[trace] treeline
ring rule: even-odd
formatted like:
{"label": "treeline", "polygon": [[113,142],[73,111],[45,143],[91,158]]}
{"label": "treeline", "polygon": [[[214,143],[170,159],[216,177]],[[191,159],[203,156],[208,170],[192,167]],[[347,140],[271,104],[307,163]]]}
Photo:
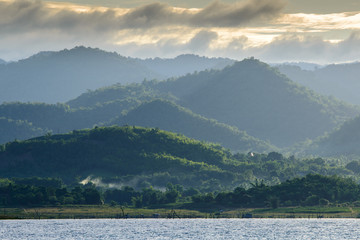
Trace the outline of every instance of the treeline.
{"label": "treeline", "polygon": [[84,204],[103,204],[129,206],[137,208],[146,207],[152,207],[172,203],[178,203],[195,204],[196,207],[210,207],[215,206],[245,208],[259,207],[263,208],[270,207],[272,208],[294,206],[311,206],[320,205],[325,206],[332,204],[352,203],[360,201],[360,186],[353,179],[334,176],[324,176],[316,174],[310,174],[304,177],[292,179],[273,186],[267,185],[263,182],[256,181],[250,188],[237,187],[233,191],[225,192],[214,192],[200,193],[196,188],[189,188],[185,189],[182,185],[169,183],[165,190],[161,190],[149,187],[138,190],[128,186],[124,186],[120,189],[110,188],[95,188],[94,184],[78,185],[67,189],[59,179],[43,179],[39,178],[23,179],[0,179],[0,206],[18,206]]}
{"label": "treeline", "polygon": [[5,206],[36,206],[53,205],[76,204],[102,204],[102,197],[100,192],[91,185],[89,186],[77,186],[69,190],[63,185],[61,180],[48,178],[31,178],[29,179],[0,179],[0,205]]}
{"label": "treeline", "polygon": [[225,206],[250,207],[269,207],[276,208],[280,206],[304,206],[327,205],[331,203],[345,203],[359,201],[360,199],[360,187],[352,178],[343,178],[336,176],[325,176],[314,174],[310,174],[302,178],[296,178],[289,180],[277,185],[271,186],[267,185],[262,182],[256,182],[251,188],[247,189],[240,187],[235,188],[235,190],[230,192],[221,192],[215,195],[211,193],[193,196],[192,201],[196,203],[219,204]]}

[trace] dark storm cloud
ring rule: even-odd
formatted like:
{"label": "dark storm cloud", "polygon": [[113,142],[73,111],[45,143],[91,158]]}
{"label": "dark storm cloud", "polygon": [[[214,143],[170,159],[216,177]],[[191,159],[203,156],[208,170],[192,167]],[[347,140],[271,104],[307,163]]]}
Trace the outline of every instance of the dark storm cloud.
{"label": "dark storm cloud", "polygon": [[125,27],[136,27],[134,28],[151,27],[165,25],[183,25],[197,27],[233,27],[242,26],[247,23],[257,20],[268,20],[278,16],[281,11],[285,6],[285,2],[282,0],[250,0],[243,3],[226,4],[219,1],[215,1],[203,9],[195,12],[175,10],[167,4],[159,3],[155,3],[140,7],[123,16]]}
{"label": "dark storm cloud", "polygon": [[228,27],[232,27],[241,26],[254,20],[268,20],[273,18],[277,16],[286,5],[284,1],[280,0],[252,0],[244,3],[226,4],[219,1],[215,1],[190,18],[191,23],[196,26]]}
{"label": "dark storm cloud", "polygon": [[279,14],[284,5],[283,0],[251,0],[244,3],[226,4],[219,1],[215,1],[205,8],[198,11],[192,11],[185,9],[175,9],[164,3],[154,3],[132,9],[128,12],[124,14],[119,14],[114,10],[100,11],[96,9],[92,9],[89,11],[79,12],[64,8],[63,9],[49,8],[47,4],[41,1],[25,0],[10,1],[0,2],[0,33],[6,31],[30,31],[34,29],[54,29],[62,31],[71,31],[71,30],[83,32],[93,31],[97,32],[114,31],[125,29],[135,29],[150,28],[162,26],[214,27],[230,27],[243,26],[248,23],[257,20],[269,20]]}

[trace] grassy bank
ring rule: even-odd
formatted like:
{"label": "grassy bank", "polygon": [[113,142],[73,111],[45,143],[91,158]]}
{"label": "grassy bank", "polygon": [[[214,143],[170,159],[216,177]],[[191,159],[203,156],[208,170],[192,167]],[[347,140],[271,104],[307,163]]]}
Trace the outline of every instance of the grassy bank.
{"label": "grassy bank", "polygon": [[240,218],[247,213],[252,214],[253,218],[357,218],[360,212],[360,208],[342,207],[296,207],[288,208],[266,209],[234,209],[218,210],[212,209],[207,211],[201,210],[158,208],[125,208],[117,206],[113,207],[105,205],[99,206],[93,206],[83,205],[81,206],[42,207],[30,208],[0,208],[0,219],[80,219],[103,218],[176,218]]}

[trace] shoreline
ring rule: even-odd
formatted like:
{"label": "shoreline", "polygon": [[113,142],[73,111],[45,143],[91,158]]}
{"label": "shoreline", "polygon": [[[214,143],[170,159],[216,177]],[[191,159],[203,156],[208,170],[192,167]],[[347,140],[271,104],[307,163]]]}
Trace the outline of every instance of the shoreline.
{"label": "shoreline", "polygon": [[274,209],[264,208],[238,208],[214,211],[210,209],[205,210],[201,210],[158,208],[129,208],[118,206],[114,207],[105,205],[96,206],[84,205],[76,206],[58,206],[28,207],[0,208],[0,220],[51,219],[226,219],[224,218],[233,219],[321,219],[348,218],[356,219],[360,217],[360,208],[346,207],[286,207]]}

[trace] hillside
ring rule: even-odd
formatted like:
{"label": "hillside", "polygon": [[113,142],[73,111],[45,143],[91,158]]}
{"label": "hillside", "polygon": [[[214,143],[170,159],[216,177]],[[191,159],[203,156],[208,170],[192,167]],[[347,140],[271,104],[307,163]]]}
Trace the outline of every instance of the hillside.
{"label": "hillside", "polygon": [[166,183],[180,184],[186,187],[202,188],[207,191],[226,189],[230,190],[241,185],[247,185],[261,179],[270,184],[276,183],[287,180],[296,176],[301,176],[311,173],[320,173],[326,175],[332,175],[337,174],[345,177],[351,173],[342,166],[330,166],[329,163],[319,158],[305,160],[297,159],[292,156],[287,158],[278,153],[274,152],[267,154],[233,154],[218,145],[208,144],[185,137],[181,135],[156,129],[127,126],[123,127],[99,127],[88,130],[74,131],[67,134],[49,135],[22,141],[14,141],[0,146],[0,178],[13,177],[57,177],[62,179],[67,183],[72,183],[87,179],[93,179],[98,183],[105,183],[120,186],[133,186],[139,189],[152,185],[162,188],[166,187]]}
{"label": "hillside", "polygon": [[82,108],[95,107],[95,106],[121,100],[129,100],[148,101],[155,98],[172,99],[174,98],[168,94],[157,91],[153,89],[147,85],[152,83],[144,81],[140,84],[127,84],[125,85],[121,84],[117,84],[110,86],[97,89],[93,91],[89,91],[80,95],[76,98],[69,101],[66,103],[72,108]]}
{"label": "hillside", "polygon": [[26,59],[4,65],[0,65],[0,83],[2,87],[0,89],[0,103],[6,101],[40,102],[51,103],[64,102],[76,97],[90,89],[92,90],[117,83],[141,82],[146,78],[150,79],[159,77],[159,75],[150,71],[144,66],[132,59],[121,56],[115,53],[111,53],[96,49],[81,47],[77,47],[70,50],[64,50],[57,52],[43,52]]}
{"label": "hillside", "polygon": [[312,144],[304,149],[305,154],[313,154],[323,156],[334,156],[332,157],[346,156],[350,157],[355,156],[360,156],[360,130],[360,116],[354,119],[346,122],[340,127],[334,131],[312,142]]}
{"label": "hillside", "polygon": [[163,100],[155,100],[143,104],[111,122],[110,125],[115,124],[122,126],[123,125],[131,125],[158,128],[168,131],[179,133],[191,138],[209,142],[218,143],[221,145],[234,151],[247,152],[251,151],[260,152],[268,152],[277,148],[265,142],[250,136],[234,127],[219,123],[215,120],[207,119],[171,102]]}
{"label": "hillside", "polygon": [[360,71],[360,63],[350,63],[348,64],[336,64],[330,65],[320,68],[316,68],[313,70],[303,70],[299,67],[288,65],[282,65],[278,66],[279,70],[293,80],[316,91],[317,92],[326,95],[331,95],[337,98],[352,104],[356,104],[360,105],[360,96],[358,93],[358,89],[360,89],[360,83],[359,79]]}
{"label": "hillside", "polygon": [[[46,132],[63,133],[76,129],[91,128],[95,125],[107,122],[116,117],[121,115],[124,112],[141,104],[141,101],[134,98],[126,98],[107,102],[102,104],[97,104],[91,107],[83,107],[78,109],[74,109],[65,104],[26,103],[21,103],[19,102],[0,104],[0,117],[8,119],[13,119],[22,122],[26,122],[37,128],[47,130]],[[15,139],[26,139],[36,135],[29,136],[26,131],[15,131],[10,139],[7,134],[3,136],[3,143],[7,141],[11,141]],[[0,125],[0,131],[8,131],[7,126],[5,125]]]}
{"label": "hillside", "polygon": [[[0,176],[46,176],[59,177],[69,180],[80,176],[84,178],[89,176],[98,177],[118,177],[153,174],[155,180],[159,181],[154,174],[159,174],[158,178],[165,177],[169,174],[170,178],[179,178],[183,181],[198,182],[208,180],[215,176],[229,183],[236,179],[235,173],[231,173],[224,169],[231,167],[231,161],[227,160],[229,153],[222,148],[204,144],[172,133],[151,129],[128,127],[113,127],[109,128],[97,128],[90,130],[74,131],[68,134],[41,137],[21,142],[13,142],[5,145],[5,151],[0,152]],[[161,184],[166,185],[166,181]]]}
{"label": "hillside", "polygon": [[[167,81],[167,90],[180,98],[179,103],[197,113],[202,115],[236,127],[255,137],[266,140],[280,147],[284,147],[309,138],[314,138],[321,135],[325,132],[331,130],[346,120],[356,116],[360,113],[358,109],[331,98],[321,97],[308,89],[298,85],[266,64],[254,59],[246,59],[220,71],[212,71],[201,73],[196,77],[192,75],[187,78],[182,78],[172,81]],[[188,82],[192,78],[194,89],[186,95],[181,86],[181,81]],[[186,89],[191,88],[188,84],[184,84]]]}
{"label": "hillside", "polygon": [[15,139],[20,140],[24,140],[30,138],[39,136],[43,135],[47,132],[46,131],[42,129],[34,127],[32,124],[26,121],[8,119],[3,117],[0,117],[0,144],[3,144],[7,142],[15,140]]}

